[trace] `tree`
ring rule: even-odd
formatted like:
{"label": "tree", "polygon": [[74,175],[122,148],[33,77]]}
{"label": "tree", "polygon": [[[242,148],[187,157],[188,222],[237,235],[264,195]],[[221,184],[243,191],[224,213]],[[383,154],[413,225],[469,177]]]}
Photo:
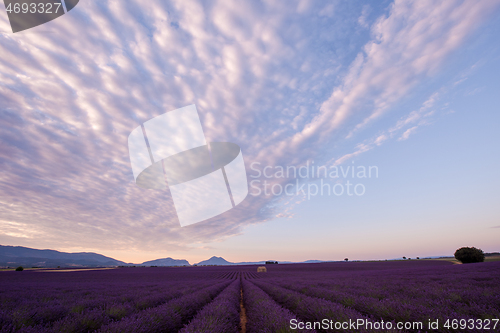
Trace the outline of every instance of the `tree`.
{"label": "tree", "polygon": [[23,267],[21,266],[20,266],[16,268],[15,271],[23,271]]}
{"label": "tree", "polygon": [[402,260],[406,260],[406,257],[405,256],[401,257],[404,259]]}
{"label": "tree", "polygon": [[466,263],[484,262],[484,256],[485,258],[483,251],[474,247],[463,247],[461,248],[456,250],[454,255],[457,260],[465,264]]}
{"label": "tree", "polygon": [[347,262],[348,260],[348,258],[343,259]]}

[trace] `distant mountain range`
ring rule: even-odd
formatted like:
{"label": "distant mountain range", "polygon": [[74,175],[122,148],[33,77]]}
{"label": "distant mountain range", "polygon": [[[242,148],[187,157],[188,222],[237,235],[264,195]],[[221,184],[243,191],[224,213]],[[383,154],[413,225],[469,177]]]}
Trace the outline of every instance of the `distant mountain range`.
{"label": "distant mountain range", "polygon": [[210,259],[202,261],[196,264],[197,265],[233,265],[233,263],[229,262],[223,258],[222,257],[218,257],[214,256],[210,258]]}
{"label": "distant mountain range", "polygon": [[51,250],[41,250],[18,246],[4,246],[0,245],[0,266],[5,267],[13,267],[17,266],[30,267],[55,267],[59,266],[64,267],[96,267],[115,266],[128,265],[127,263],[108,257],[99,254],[86,252],[76,253],[68,253]]}
{"label": "distant mountain range", "polygon": [[[127,263],[100,254],[87,252],[75,253],[69,253],[52,250],[42,250],[18,246],[6,246],[0,245],[0,267],[18,267],[16,266],[31,267],[102,267],[131,266],[191,266],[187,260],[181,259],[165,258],[148,261],[138,264]],[[194,265],[200,266],[205,265],[263,265],[267,261],[247,262],[238,262],[236,263],[230,262],[221,257],[214,256],[209,259],[200,262]],[[303,263],[316,262],[322,262],[317,260],[308,260]],[[289,261],[280,261],[280,263],[293,263]]]}
{"label": "distant mountain range", "polygon": [[169,257],[168,258],[158,259],[150,261],[143,262],[140,266],[188,266],[190,265],[188,261],[183,259],[173,259]]}
{"label": "distant mountain range", "polygon": [[[262,265],[266,263],[266,261],[248,262],[236,262],[238,263],[229,262],[223,258],[214,256],[210,258],[210,259],[202,261],[194,265],[200,266],[203,265],[258,265]],[[322,261],[314,260],[309,260],[301,263],[317,262],[321,262]],[[293,263],[295,262],[285,261],[279,261],[279,263]],[[277,260],[266,260],[275,262]]]}
{"label": "distant mountain range", "polygon": [[[148,261],[138,264],[127,263],[100,254],[87,252],[75,253],[69,253],[52,250],[41,250],[18,246],[6,246],[0,245],[0,267],[16,267],[20,266],[27,267],[103,267],[130,266],[192,266],[187,260],[181,259],[165,258]],[[245,262],[230,262],[221,257],[214,256],[207,260],[201,261],[194,265],[198,266],[207,265],[264,265],[267,261]],[[315,260],[309,260],[301,262],[278,261],[283,264],[290,263],[318,263],[327,261]],[[498,251],[493,253],[485,253],[485,257],[499,255]],[[427,257],[421,259],[432,258],[440,258],[436,256],[434,257]],[[403,258],[398,258],[393,260],[400,260]],[[276,260],[268,260],[273,262]]]}

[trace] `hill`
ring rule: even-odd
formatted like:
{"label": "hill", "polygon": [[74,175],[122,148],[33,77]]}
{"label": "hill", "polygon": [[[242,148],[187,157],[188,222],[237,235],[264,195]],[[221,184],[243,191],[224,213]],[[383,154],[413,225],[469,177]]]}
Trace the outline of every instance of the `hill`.
{"label": "hill", "polygon": [[169,257],[167,258],[159,259],[148,261],[142,263],[141,266],[190,266],[189,262],[187,260],[181,259],[174,259]]}
{"label": "hill", "polygon": [[[212,256],[210,259],[202,261],[194,265],[262,265],[266,264],[266,261],[271,261],[275,262],[277,260],[270,260],[251,262],[230,262],[221,257]],[[279,261],[279,263],[292,263],[294,262],[286,261]],[[321,262],[323,261],[315,260],[311,260],[307,262]]]}
{"label": "hill", "polygon": [[[19,266],[28,267],[41,267],[45,268],[52,267],[97,267],[136,266],[190,266],[189,261],[182,259],[174,259],[169,257],[147,261],[136,265],[117,260],[100,254],[89,252],[70,253],[47,249],[43,250],[36,249],[19,246],[6,246],[0,245],[0,267],[15,267]],[[221,257],[214,256],[209,259],[200,262],[195,265],[264,265],[267,261],[243,262],[230,262]],[[487,259],[496,259],[498,256],[498,251],[493,253],[485,253]],[[308,260],[301,263],[315,263],[326,262],[320,260]],[[281,264],[292,263],[300,263],[291,261],[277,261]],[[270,262],[276,260],[266,260]]]}
{"label": "hill", "polygon": [[88,252],[72,253],[61,252],[54,250],[41,250],[18,246],[6,246],[0,245],[0,266],[7,267],[23,266],[24,267],[55,267],[59,266],[66,267],[95,267],[128,265],[127,263],[108,257],[95,253]]}
{"label": "hill", "polygon": [[196,264],[199,265],[234,265],[234,263],[229,262],[223,258],[222,257],[218,257],[214,256],[209,259],[200,262]]}

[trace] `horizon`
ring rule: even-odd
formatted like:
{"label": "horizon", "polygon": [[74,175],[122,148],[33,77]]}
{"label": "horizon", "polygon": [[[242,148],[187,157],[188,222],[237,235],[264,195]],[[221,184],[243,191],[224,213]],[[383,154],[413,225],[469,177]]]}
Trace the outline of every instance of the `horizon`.
{"label": "horizon", "polygon": [[[256,258],[302,262],[308,260],[332,261],[427,257],[468,246],[480,248],[486,253],[498,252],[500,187],[498,143],[500,139],[500,94],[500,50],[498,46],[500,1],[431,2],[367,1],[336,3],[317,1],[273,2],[149,2],[139,5],[133,2],[105,2],[83,1],[60,18],[14,34],[5,11],[0,17],[2,59],[0,63],[0,244],[66,252],[93,252],[129,263],[166,258],[183,258],[192,264],[217,255],[231,262],[252,262]],[[207,189],[189,193],[190,185],[205,176],[177,182],[168,180],[168,159],[195,148],[206,147],[211,167],[221,173]],[[163,189],[145,189],[138,180],[137,168],[158,162],[161,156]],[[231,163],[217,165],[214,142],[240,147]],[[161,136],[180,128],[174,140]],[[168,127],[154,127],[169,116]],[[190,109],[189,118],[185,113],[171,112]],[[137,147],[132,132],[139,135]],[[189,172],[185,164],[178,170]]]}
{"label": "horizon", "polygon": [[[204,261],[207,261],[214,258],[218,259],[222,259],[232,264],[247,263],[259,263],[267,261],[276,261],[279,263],[306,263],[307,261],[328,262],[344,262],[346,258],[338,260],[325,260],[309,259],[301,261],[269,259],[242,261],[231,261],[221,256],[213,255],[205,259],[199,261],[193,262],[183,258],[179,258],[165,257],[145,260],[141,262],[134,263],[129,261],[111,257],[100,253],[84,251],[82,252],[66,252],[48,248],[44,249],[34,249],[42,251],[47,250],[73,254],[78,254],[82,253],[89,254],[98,254],[113,259],[118,260],[130,265],[140,265],[146,262],[166,259],[170,259],[178,261],[187,261],[189,265],[196,265]],[[410,257],[403,256],[392,258],[376,258],[366,259],[348,258],[349,262],[378,261],[410,260],[423,260],[428,259],[451,258],[455,257],[452,255],[431,255],[433,256],[418,257],[420,256]],[[498,254],[499,250],[494,252],[484,252],[485,255],[492,254]],[[2,245],[1,246],[20,247],[22,246],[8,245]]]}

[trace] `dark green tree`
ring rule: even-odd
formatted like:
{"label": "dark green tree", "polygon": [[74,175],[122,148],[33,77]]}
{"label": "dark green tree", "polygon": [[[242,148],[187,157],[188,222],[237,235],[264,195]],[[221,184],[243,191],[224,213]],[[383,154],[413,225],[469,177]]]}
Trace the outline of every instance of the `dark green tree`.
{"label": "dark green tree", "polygon": [[474,247],[463,247],[461,248],[456,250],[454,255],[457,260],[465,264],[465,263],[469,263],[484,262],[484,256],[485,258],[483,251]]}
{"label": "dark green tree", "polygon": [[18,267],[14,270],[19,271],[23,271],[23,267],[21,266]]}

